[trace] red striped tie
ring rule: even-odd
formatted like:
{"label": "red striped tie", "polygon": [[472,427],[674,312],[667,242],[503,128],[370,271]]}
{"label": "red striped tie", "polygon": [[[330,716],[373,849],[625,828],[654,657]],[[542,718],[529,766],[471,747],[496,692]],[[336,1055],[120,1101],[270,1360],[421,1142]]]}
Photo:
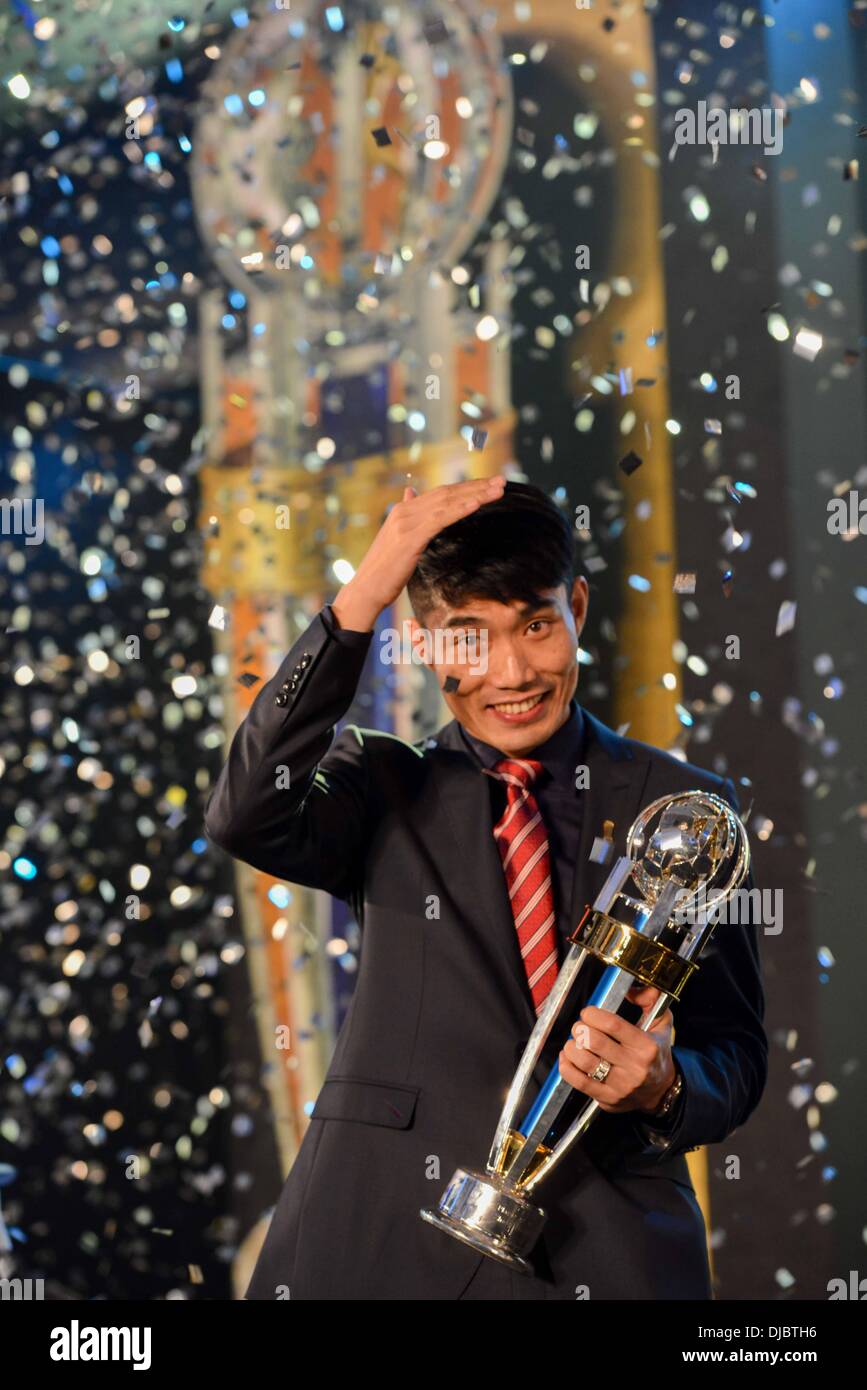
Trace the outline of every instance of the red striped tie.
{"label": "red striped tie", "polygon": [[547,832],[537,803],[530,788],[542,768],[541,762],[505,758],[497,764],[493,774],[507,784],[507,806],[493,832],[501,855],[522,957],[537,1015],[558,973],[556,923]]}

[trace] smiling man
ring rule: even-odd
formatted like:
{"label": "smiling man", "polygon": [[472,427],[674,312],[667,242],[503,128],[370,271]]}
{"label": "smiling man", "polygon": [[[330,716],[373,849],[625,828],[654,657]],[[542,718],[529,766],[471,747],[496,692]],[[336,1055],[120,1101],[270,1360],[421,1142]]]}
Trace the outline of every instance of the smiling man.
{"label": "smiling man", "polygon": [[[537,1079],[557,1060],[578,1107],[592,1096],[605,1113],[547,1181],[543,1201],[550,1217],[533,1256],[533,1276],[515,1274],[420,1221],[456,1166],[483,1167],[506,1089],[558,968],[567,938],[606,877],[605,852],[624,853],[627,829],[642,806],[663,795],[699,788],[717,791],[736,805],[733,784],[610,731],[577,703],[578,646],[589,603],[586,581],[576,574],[571,524],[541,491],[497,479],[449,485],[419,497],[409,488],[390,512],[354,577],[310,624],[240,726],[205,814],[209,836],[238,858],[282,879],[327,890],[351,904],[363,934],[356,990],[304,1140],[284,1188],[246,1297],[256,1299],[709,1299],[704,1226],[683,1156],[688,1149],[725,1138],[752,1113],[765,1084],[767,1055],[756,931],[750,923],[721,928],[678,1007],[676,1042],[669,1010],[645,1033],[637,1025],[656,991],[636,988],[622,1017],[585,1005],[603,967],[591,965],[552,1034]],[[469,660],[479,643],[459,644],[449,665],[429,659],[453,718],[433,738],[413,745],[370,729],[333,729],[351,705],[377,620],[406,586],[416,617],[413,633],[463,631],[484,638],[485,661]]]}

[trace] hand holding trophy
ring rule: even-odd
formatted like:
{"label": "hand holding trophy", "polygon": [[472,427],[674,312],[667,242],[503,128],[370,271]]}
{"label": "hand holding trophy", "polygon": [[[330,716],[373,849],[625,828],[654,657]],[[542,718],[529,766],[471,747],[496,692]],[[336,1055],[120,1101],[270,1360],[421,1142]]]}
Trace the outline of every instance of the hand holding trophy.
{"label": "hand holding trophy", "polygon": [[526,1259],[539,1237],[546,1215],[528,1197],[587,1129],[600,1107],[590,1099],[563,1135],[555,1139],[555,1123],[573,1088],[563,1080],[556,1065],[519,1125],[514,1120],[549,1035],[588,956],[601,960],[607,967],[589,1003],[617,1014],[633,984],[652,986],[661,994],[639,1025],[646,1032],[671,999],[678,1000],[712,934],[718,909],[736,890],[749,872],[750,850],[744,825],[726,801],[713,793],[692,791],[655,800],[638,815],[627,835],[627,854],[617,860],[596,900],[570,938],[570,949],[542,1008],[506,1098],[484,1174],[459,1167],[435,1209],[422,1209],[422,1218],[483,1253],[527,1274],[533,1271]]}

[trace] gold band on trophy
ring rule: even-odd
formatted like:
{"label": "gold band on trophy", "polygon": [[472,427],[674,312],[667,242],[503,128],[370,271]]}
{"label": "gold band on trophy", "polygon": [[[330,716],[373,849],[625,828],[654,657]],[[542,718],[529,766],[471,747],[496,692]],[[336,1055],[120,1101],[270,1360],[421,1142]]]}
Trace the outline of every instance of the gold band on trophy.
{"label": "gold band on trophy", "polygon": [[615,920],[597,911],[583,928],[568,939],[608,965],[621,967],[642,984],[655,987],[675,999],[679,999],[685,982],[698,968],[697,963],[686,960],[659,942],[645,937],[633,927]]}

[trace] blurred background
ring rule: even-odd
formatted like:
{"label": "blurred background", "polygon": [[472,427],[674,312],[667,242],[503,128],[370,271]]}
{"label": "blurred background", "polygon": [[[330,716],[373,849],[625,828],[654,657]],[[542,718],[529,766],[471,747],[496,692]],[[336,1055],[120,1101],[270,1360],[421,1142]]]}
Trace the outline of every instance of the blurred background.
{"label": "blurred background", "polygon": [[[400,490],[499,471],[544,487],[573,518],[593,596],[582,651],[581,700],[609,724],[736,779],[762,888],[782,893],[783,915],[761,936],[771,1057],[766,1097],[742,1133],[691,1156],[720,1299],[826,1299],[828,1281],[864,1267],[865,1034],[858,990],[867,962],[861,916],[867,808],[863,769],[865,570],[859,494],[867,498],[865,196],[859,163],[867,130],[867,4],[576,3],[572,0],[354,0],[348,4],[14,0],[0,15],[0,497],[0,808],[0,1274],[45,1279],[46,1298],[227,1299],[238,1294],[301,1138],[350,996],[362,942],[346,905],[238,866],[204,839],[201,814],[235,726],[300,631],[349,576]],[[421,738],[446,720],[437,690],[417,667],[381,665],[375,642],[350,720]],[[764,111],[783,142],[677,141],[678,110]],[[381,625],[400,625],[403,600]]]}

